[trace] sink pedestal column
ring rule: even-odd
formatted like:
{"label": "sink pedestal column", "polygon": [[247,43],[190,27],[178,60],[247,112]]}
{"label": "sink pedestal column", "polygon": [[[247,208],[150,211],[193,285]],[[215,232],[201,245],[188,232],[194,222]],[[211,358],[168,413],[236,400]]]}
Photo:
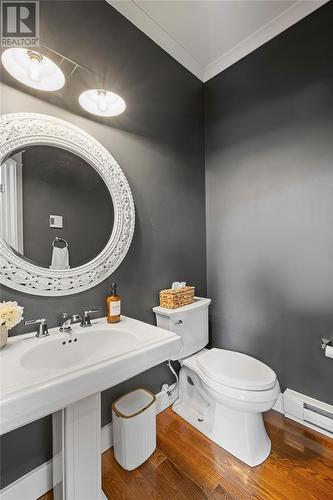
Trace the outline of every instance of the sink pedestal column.
{"label": "sink pedestal column", "polygon": [[69,406],[53,415],[53,439],[54,469],[53,473],[54,481],[54,492],[55,500],[99,500],[106,499],[101,489],[101,396],[99,392]]}

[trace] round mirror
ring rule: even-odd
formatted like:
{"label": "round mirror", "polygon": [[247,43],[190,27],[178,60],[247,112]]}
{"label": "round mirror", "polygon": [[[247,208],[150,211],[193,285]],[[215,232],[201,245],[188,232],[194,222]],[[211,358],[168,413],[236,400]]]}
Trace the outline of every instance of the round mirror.
{"label": "round mirror", "polygon": [[78,267],[91,261],[104,249],[112,233],[114,218],[113,202],[109,191],[103,180],[96,170],[83,159],[74,153],[53,146],[33,145],[14,152],[0,165],[0,183],[2,187],[0,225],[0,234],[13,251],[30,263],[44,268],[59,269],[63,270]]}
{"label": "round mirror", "polygon": [[110,275],[120,264],[128,251],[134,233],[135,213],[131,191],[125,176],[114,158],[101,144],[88,134],[67,122],[47,115],[30,113],[16,113],[1,116],[0,123],[0,283],[23,292],[39,295],[66,295],[80,292],[93,287]]}

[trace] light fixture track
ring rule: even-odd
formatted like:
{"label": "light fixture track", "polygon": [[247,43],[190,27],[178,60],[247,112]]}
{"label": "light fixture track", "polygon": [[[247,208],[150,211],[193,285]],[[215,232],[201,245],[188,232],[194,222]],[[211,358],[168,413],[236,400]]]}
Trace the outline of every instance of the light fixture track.
{"label": "light fixture track", "polygon": [[65,60],[67,61],[74,66],[74,67],[69,76],[71,76],[78,68],[82,70],[90,73],[94,75],[102,81],[104,87],[105,81],[105,76],[100,74],[93,70],[68,57],[57,51],[45,45],[40,45],[41,49],[45,49],[50,52],[61,58],[61,60],[58,64],[60,65]]}

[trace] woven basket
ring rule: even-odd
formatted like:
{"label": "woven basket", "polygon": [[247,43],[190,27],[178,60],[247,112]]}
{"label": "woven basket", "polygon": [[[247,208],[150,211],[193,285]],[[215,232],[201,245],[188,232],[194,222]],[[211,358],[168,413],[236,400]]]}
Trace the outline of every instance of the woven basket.
{"label": "woven basket", "polygon": [[177,290],[167,289],[160,291],[160,306],[171,309],[179,308],[194,302],[195,287],[191,286],[185,286],[185,287]]}

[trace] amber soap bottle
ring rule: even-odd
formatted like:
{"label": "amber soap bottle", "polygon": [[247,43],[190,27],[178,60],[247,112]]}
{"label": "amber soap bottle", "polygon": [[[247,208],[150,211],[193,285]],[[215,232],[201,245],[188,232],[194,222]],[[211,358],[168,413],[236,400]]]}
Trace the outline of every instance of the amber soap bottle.
{"label": "amber soap bottle", "polygon": [[111,286],[111,290],[110,294],[106,299],[106,312],[107,322],[110,323],[116,323],[120,321],[121,317],[121,300],[120,296],[117,295],[116,287],[116,283],[112,283]]}

